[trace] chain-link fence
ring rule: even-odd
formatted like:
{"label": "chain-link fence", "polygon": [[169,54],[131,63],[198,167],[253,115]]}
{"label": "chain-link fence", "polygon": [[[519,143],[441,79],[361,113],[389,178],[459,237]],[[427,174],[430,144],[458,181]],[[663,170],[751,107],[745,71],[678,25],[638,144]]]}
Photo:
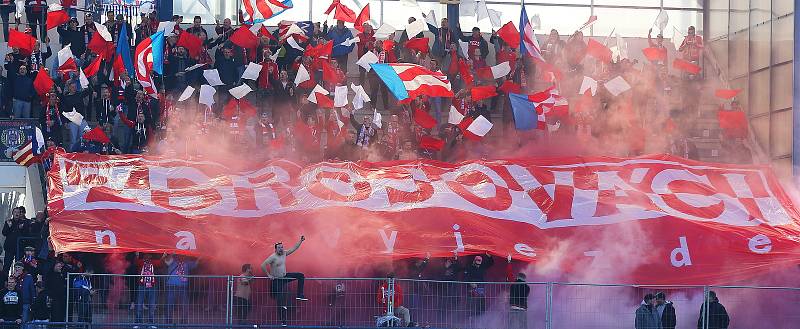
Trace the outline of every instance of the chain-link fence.
{"label": "chain-link fence", "polygon": [[[295,277],[276,280],[262,277],[153,275],[149,276],[92,274],[70,274],[67,278],[67,321],[84,323],[88,327],[218,327],[270,327],[283,325],[307,328],[371,328],[385,326],[474,329],[581,328],[609,329],[614,328],[660,329],[675,328],[797,328],[800,316],[793,308],[800,303],[800,288],[767,287],[658,286],[528,282],[463,282],[377,278],[371,279],[333,278],[323,279]],[[650,306],[644,304],[644,296],[653,296]]]}

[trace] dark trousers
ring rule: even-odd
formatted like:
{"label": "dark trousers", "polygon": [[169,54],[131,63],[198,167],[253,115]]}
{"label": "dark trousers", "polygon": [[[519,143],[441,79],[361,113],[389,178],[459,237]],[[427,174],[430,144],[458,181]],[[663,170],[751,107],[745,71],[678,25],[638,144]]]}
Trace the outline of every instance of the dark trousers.
{"label": "dark trousers", "polygon": [[45,11],[34,12],[29,6],[26,10],[26,17],[32,33],[34,36],[43,41],[43,38],[46,34]]}
{"label": "dark trousers", "polygon": [[288,305],[288,284],[294,280],[298,280],[297,291],[297,297],[304,297],[303,289],[304,287],[304,277],[303,273],[291,272],[286,274],[283,278],[276,278],[271,281],[271,286],[272,296],[276,299],[278,308],[278,316],[282,323],[285,323],[287,318]]}
{"label": "dark trousers", "polygon": [[388,100],[389,90],[383,82],[377,75],[374,71],[369,72],[370,92],[370,97],[376,109],[378,103],[377,96],[379,92],[383,95],[381,100],[383,104],[383,110],[388,110]]}
{"label": "dark trousers", "polygon": [[15,11],[15,5],[13,1],[10,5],[4,6],[0,6],[0,15],[2,15],[1,20],[2,18],[3,31],[4,41],[8,42],[9,36],[9,25],[10,17]]}
{"label": "dark trousers", "polygon": [[347,76],[347,71],[348,66],[347,58],[348,60],[348,55],[344,55],[342,56],[334,57],[334,60],[338,63],[339,69],[341,69],[343,73]]}
{"label": "dark trousers", "polygon": [[235,318],[238,324],[246,324],[249,318],[249,314],[251,309],[251,302],[244,298],[238,297],[234,297],[233,301],[234,313]]}

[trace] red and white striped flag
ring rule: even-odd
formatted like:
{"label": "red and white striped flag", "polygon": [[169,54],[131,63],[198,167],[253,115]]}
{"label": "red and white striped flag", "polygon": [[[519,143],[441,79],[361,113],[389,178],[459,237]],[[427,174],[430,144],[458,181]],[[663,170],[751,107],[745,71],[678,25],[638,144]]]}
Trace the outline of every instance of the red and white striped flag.
{"label": "red and white striped flag", "polygon": [[24,166],[29,166],[40,161],[39,157],[34,153],[33,141],[30,141],[24,145],[21,149],[14,153],[13,153],[12,157],[17,164]]}
{"label": "red and white striped flag", "polygon": [[284,10],[292,8],[292,6],[285,4],[278,0],[242,0],[242,4],[241,8],[243,9],[242,14],[243,21],[252,24],[261,22],[274,16],[279,13],[283,12]]}

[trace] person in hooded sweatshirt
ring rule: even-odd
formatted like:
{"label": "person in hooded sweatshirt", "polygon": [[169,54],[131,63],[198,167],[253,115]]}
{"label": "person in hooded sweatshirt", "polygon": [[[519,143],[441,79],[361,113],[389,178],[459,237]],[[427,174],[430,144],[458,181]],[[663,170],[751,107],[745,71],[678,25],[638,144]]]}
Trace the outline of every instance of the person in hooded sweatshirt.
{"label": "person in hooded sweatshirt", "polygon": [[[724,306],[719,301],[714,291],[709,291],[707,298],[708,314],[706,317],[706,307],[705,303],[701,307],[700,315],[698,319],[697,329],[701,329],[705,328],[710,329],[727,329],[730,322],[729,316]],[[707,327],[702,326],[706,320],[707,322]]]}
{"label": "person in hooded sweatshirt", "polygon": [[666,300],[665,292],[659,292],[655,294],[655,305],[661,325],[662,329],[675,329],[676,325],[676,316],[675,309],[672,302]]}
{"label": "person in hooded sweatshirt", "polygon": [[635,314],[635,329],[661,329],[660,320],[654,304],[655,304],[655,295],[649,293],[644,296],[643,301],[640,305]]}

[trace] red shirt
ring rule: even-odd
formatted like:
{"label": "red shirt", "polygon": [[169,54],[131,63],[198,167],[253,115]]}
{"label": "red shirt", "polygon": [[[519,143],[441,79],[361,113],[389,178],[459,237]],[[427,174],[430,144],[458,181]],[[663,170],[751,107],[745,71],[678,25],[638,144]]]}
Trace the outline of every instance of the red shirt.
{"label": "red shirt", "polygon": [[261,62],[262,68],[259,75],[258,86],[261,88],[268,88],[271,84],[272,81],[277,81],[279,78],[279,72],[277,64],[270,60],[268,61]]}
{"label": "red shirt", "polygon": [[376,39],[374,36],[374,32],[367,34],[366,32],[362,32],[357,35],[360,41],[357,43],[358,47],[358,56],[360,57],[364,55],[368,51],[374,51],[374,46]]}

